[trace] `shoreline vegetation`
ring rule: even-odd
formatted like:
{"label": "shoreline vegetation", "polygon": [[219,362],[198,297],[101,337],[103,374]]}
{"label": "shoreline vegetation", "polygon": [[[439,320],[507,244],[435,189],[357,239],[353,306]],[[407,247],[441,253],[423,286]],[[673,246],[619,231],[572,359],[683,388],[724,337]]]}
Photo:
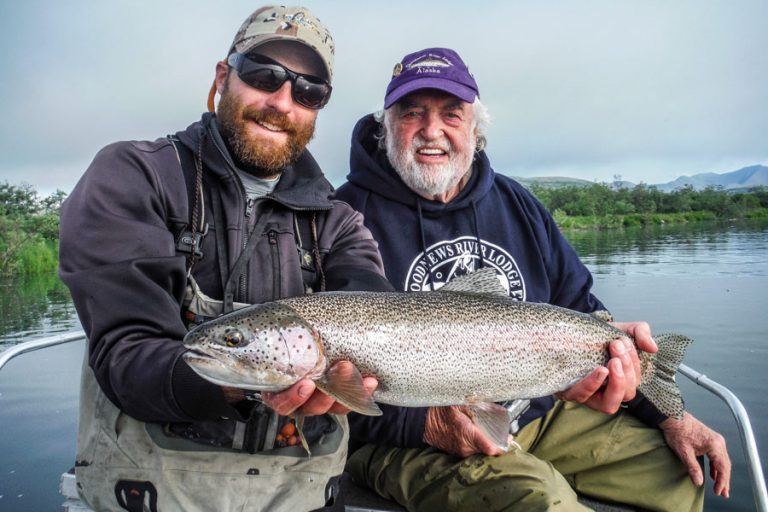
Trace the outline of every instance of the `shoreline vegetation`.
{"label": "shoreline vegetation", "polygon": [[595,183],[588,187],[570,186],[556,188],[533,185],[528,188],[552,214],[560,230],[590,230],[626,228],[630,227],[742,219],[768,219],[768,187],[757,187],[743,191],[731,192],[715,187],[696,190],[689,186],[670,192],[663,192],[652,186],[641,184],[631,188],[616,188],[604,183]]}
{"label": "shoreline vegetation", "polygon": [[19,276],[54,272],[58,264],[59,211],[66,194],[60,190],[42,199],[31,185],[25,184],[17,186],[2,182],[0,186],[0,276]]}
{"label": "shoreline vegetation", "polygon": [[[586,187],[580,186],[550,187],[531,185],[530,190],[552,213],[560,229],[565,231],[576,230],[619,229],[629,227],[743,219],[768,219],[768,187],[758,187],[744,191],[732,192],[712,187],[697,191],[688,186],[671,192],[663,192],[654,187],[643,184],[630,188],[616,188],[604,183],[596,183]],[[55,272],[58,262],[59,211],[67,193],[60,190],[43,199],[32,186],[25,184],[18,186],[2,182],[0,186],[0,276],[19,276]]]}

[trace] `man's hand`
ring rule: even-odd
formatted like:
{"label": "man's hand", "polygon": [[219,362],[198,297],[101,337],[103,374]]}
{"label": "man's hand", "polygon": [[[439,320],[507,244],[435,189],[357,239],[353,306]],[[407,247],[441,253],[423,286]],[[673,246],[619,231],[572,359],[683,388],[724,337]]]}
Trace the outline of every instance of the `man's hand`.
{"label": "man's hand", "polygon": [[[350,409],[336,402],[333,398],[317,389],[314,382],[308,379],[302,379],[287,389],[279,392],[262,392],[261,396],[264,403],[279,415],[288,416],[300,408],[302,415],[307,416],[321,415],[328,413],[344,415],[349,413]],[[243,399],[244,395],[242,390],[224,387],[225,398],[230,402]],[[371,396],[378,385],[378,381],[373,377],[363,377],[363,386]],[[350,364],[342,361],[335,364]]]}
{"label": "man's hand", "polygon": [[696,457],[706,455],[710,460],[710,475],[714,481],[713,489],[715,494],[727,498],[729,497],[729,493],[731,470],[731,462],[723,436],[712,430],[685,411],[682,421],[670,417],[659,425],[670,448],[674,451],[687,467],[691,479],[696,486],[701,486],[705,483],[702,469]]}
{"label": "man's hand", "polygon": [[634,398],[641,379],[640,364],[635,345],[642,351],[653,353],[659,350],[652,337],[650,326],[645,322],[619,323],[615,321],[612,325],[622,330],[634,338],[635,344],[628,338],[619,338],[611,342],[609,349],[611,357],[605,367],[598,367],[589,375],[558,395],[561,399],[580,403],[598,411],[611,414],[617,412],[622,402],[630,400]]}
{"label": "man's hand", "polygon": [[480,431],[465,412],[463,406],[445,406],[443,407],[432,407],[428,409],[425,426],[424,442],[444,452],[464,458],[477,453],[494,456],[506,453],[503,449],[496,445]]}
{"label": "man's hand", "polygon": [[[303,416],[321,415],[327,413],[346,415],[351,410],[338,403],[331,397],[316,389],[314,382],[304,378],[286,390],[275,393],[262,393],[263,402],[280,415],[287,416],[300,408]],[[371,396],[378,385],[378,381],[373,377],[363,377],[363,385]]]}

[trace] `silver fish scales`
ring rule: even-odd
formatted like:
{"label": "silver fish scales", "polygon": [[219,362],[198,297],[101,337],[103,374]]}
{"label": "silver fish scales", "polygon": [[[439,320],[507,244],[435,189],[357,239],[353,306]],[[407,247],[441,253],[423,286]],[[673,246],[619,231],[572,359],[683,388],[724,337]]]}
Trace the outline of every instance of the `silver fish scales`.
{"label": "silver fish scales", "polygon": [[[256,390],[281,390],[304,377],[316,380],[318,387],[349,407],[364,414],[377,414],[377,407],[368,401],[357,376],[355,380],[345,372],[328,371],[336,361],[349,361],[362,375],[374,375],[380,383],[373,398],[379,402],[403,406],[474,405],[548,395],[565,389],[608,361],[610,341],[626,333],[593,316],[550,305],[515,301],[507,296],[491,268],[455,280],[436,292],[406,293],[338,292],[308,295],[245,308],[198,327],[187,335],[184,342],[191,350],[184,358],[202,376],[220,384]],[[673,377],[691,340],[677,335],[657,336],[658,354],[640,352],[642,380],[640,391],[666,416],[682,417],[683,403]]]}

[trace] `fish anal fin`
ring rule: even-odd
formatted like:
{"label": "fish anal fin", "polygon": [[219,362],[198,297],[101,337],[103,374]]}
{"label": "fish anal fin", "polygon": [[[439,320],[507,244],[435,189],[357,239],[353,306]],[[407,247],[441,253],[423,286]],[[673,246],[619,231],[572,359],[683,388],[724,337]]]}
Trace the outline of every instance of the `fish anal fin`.
{"label": "fish anal fin", "polygon": [[508,296],[508,292],[501,283],[494,268],[483,268],[474,272],[455,278],[443,286],[437,291],[441,293],[446,292],[477,294],[481,295]]}
{"label": "fish anal fin", "polygon": [[506,450],[509,446],[510,422],[509,416],[507,410],[500,405],[490,402],[470,402],[466,407],[467,413],[478,428],[496,445]]}
{"label": "fish anal fin", "polygon": [[331,366],[319,379],[315,381],[317,388],[334,399],[341,404],[350,409],[361,414],[371,416],[379,416],[383,414],[363,385],[362,376],[355,366],[350,361],[340,361]]}

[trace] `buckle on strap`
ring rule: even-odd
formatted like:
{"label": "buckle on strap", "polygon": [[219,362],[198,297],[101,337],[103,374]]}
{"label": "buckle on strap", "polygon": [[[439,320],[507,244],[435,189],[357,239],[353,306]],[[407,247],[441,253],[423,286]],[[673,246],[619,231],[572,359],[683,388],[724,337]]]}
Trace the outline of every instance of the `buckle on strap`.
{"label": "buckle on strap", "polygon": [[120,507],[130,512],[143,512],[147,510],[150,512],[157,512],[157,491],[154,485],[148,481],[119,480],[115,486],[115,497]]}

